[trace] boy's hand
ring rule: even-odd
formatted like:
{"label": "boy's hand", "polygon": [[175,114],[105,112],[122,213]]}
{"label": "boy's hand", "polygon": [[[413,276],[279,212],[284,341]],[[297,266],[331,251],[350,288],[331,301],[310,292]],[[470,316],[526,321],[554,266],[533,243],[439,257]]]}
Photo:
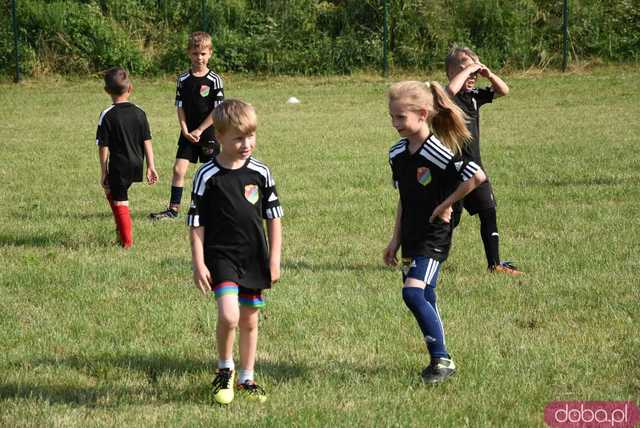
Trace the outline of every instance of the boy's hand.
{"label": "boy's hand", "polygon": [[101,173],[100,184],[102,188],[106,191],[110,190],[109,189],[109,186],[107,182],[107,175],[103,173]]}
{"label": "boy's hand", "polygon": [[395,266],[398,264],[397,253],[399,246],[398,242],[393,238],[385,249],[383,253],[383,260],[386,266]]}
{"label": "boy's hand", "polygon": [[479,63],[476,63],[481,67],[478,69],[478,73],[482,76],[488,79],[491,74],[491,70],[483,64]]}
{"label": "boy's hand", "polygon": [[271,284],[274,284],[280,280],[281,274],[280,264],[278,263],[279,264],[274,264],[270,266],[271,278]]}
{"label": "boy's hand", "polygon": [[480,72],[483,66],[482,64],[478,63],[473,63],[464,68],[463,72],[468,74],[469,75],[479,72]]}
{"label": "boy's hand", "polygon": [[151,185],[155,184],[158,181],[159,177],[157,172],[154,167],[148,167],[147,169],[146,176],[148,184]]}
{"label": "boy's hand", "polygon": [[192,138],[195,140],[192,142],[199,142],[200,137],[203,131],[198,128],[197,128],[190,132]]}
{"label": "boy's hand", "polygon": [[193,275],[195,285],[202,293],[206,295],[208,293],[212,291],[211,284],[212,280],[210,272],[206,266],[202,266],[194,268]]}
{"label": "boy's hand", "polygon": [[432,223],[438,218],[442,220],[445,223],[450,223],[451,217],[453,210],[451,205],[439,204],[434,210],[432,214],[429,219],[429,222]]}
{"label": "boy's hand", "polygon": [[189,142],[193,143],[197,143],[199,139],[199,136],[198,139],[194,138],[194,136],[190,133],[184,130],[182,130],[182,134]]}

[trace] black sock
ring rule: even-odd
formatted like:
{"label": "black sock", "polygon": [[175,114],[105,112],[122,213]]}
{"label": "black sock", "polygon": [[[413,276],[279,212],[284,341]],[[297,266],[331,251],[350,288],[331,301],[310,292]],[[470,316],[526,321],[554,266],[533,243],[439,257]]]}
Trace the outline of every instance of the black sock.
{"label": "black sock", "polygon": [[499,248],[499,236],[497,228],[496,212],[495,208],[490,208],[479,212],[481,230],[480,232],[484,247],[488,265],[490,268],[499,264],[500,263]]}
{"label": "black sock", "polygon": [[183,191],[183,187],[179,187],[173,186],[171,188],[170,205],[172,205],[179,206],[181,202],[181,199]]}

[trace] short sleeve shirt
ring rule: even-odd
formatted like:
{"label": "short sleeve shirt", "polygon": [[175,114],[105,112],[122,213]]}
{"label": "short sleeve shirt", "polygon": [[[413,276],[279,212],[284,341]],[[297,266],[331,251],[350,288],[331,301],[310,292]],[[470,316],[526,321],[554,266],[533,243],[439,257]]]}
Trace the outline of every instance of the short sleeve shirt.
{"label": "short sleeve shirt", "polygon": [[451,225],[438,219],[432,223],[428,221],[434,209],[450,195],[462,181],[466,181],[478,171],[479,166],[471,161],[455,160],[451,151],[431,134],[414,154],[409,151],[409,140],[403,139],[389,149],[389,159],[394,185],[399,191],[402,210],[401,221],[401,244],[403,257],[426,256],[443,262],[448,254],[451,242]]}
{"label": "short sleeve shirt", "polygon": [[471,160],[482,166],[480,151],[480,107],[485,104],[492,102],[495,94],[494,90],[490,87],[480,89],[476,88],[470,91],[461,90],[453,97],[454,101],[464,112],[468,116],[467,127],[471,134],[472,138],[470,141],[463,145],[463,155],[466,159]]}
{"label": "short sleeve shirt", "polygon": [[[204,249],[205,261],[220,258],[228,259],[240,270],[249,270],[251,262],[268,266],[268,250],[263,227],[263,220],[283,217],[283,212],[276,189],[274,180],[268,167],[258,160],[250,157],[242,168],[232,170],[224,168],[214,159],[202,165],[194,177],[190,208],[187,219],[188,226],[205,228]],[[268,288],[269,284],[265,283],[263,288]]]}
{"label": "short sleeve shirt", "polygon": [[96,145],[109,148],[109,157],[108,168],[111,179],[119,179],[123,184],[142,181],[143,175],[144,147],[144,141],[151,139],[149,124],[145,113],[142,109],[128,102],[114,104],[106,109],[100,114],[96,134]]}
{"label": "short sleeve shirt", "polygon": [[[184,112],[187,126],[190,131],[198,127],[211,111],[224,100],[224,96],[223,79],[217,74],[212,71],[201,77],[194,76],[191,71],[184,73],[177,78],[175,105],[182,108]],[[208,141],[213,140],[213,128],[211,127],[203,132],[202,141]]]}

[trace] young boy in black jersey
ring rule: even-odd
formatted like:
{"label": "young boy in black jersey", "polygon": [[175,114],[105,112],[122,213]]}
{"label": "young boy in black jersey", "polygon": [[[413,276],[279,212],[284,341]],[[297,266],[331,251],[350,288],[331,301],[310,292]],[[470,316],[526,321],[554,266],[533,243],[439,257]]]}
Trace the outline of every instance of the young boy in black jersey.
{"label": "young boy in black jersey", "polygon": [[[240,368],[236,388],[251,398],[266,401],[265,391],[255,383],[253,373],[256,353],[259,309],[264,306],[262,290],[270,288],[280,277],[281,236],[281,221],[282,211],[271,172],[266,165],[252,157],[256,142],[257,117],[252,106],[239,100],[226,100],[211,113],[216,126],[216,137],[221,146],[221,152],[198,170],[193,179],[192,199],[187,220],[190,230],[192,257],[195,286],[204,293],[214,292],[218,307],[216,338],[218,357],[218,369],[213,382],[214,399],[221,404],[229,404],[234,398],[235,367],[232,353],[236,327],[239,327]],[[264,233],[263,221],[267,223],[267,240]]]}
{"label": "young boy in black jersey", "polygon": [[[462,158],[476,163],[483,168],[480,152],[480,126],[479,115],[481,106],[487,103],[491,103],[495,97],[506,96],[509,92],[509,87],[503,80],[480,62],[478,57],[471,49],[464,47],[458,47],[451,50],[446,59],[446,70],[449,81],[447,89],[454,101],[464,112],[468,116],[467,126],[471,134],[471,140],[463,145]],[[461,204],[457,204],[454,208],[453,222],[454,228],[459,223],[463,206],[471,216],[478,214],[480,221],[480,232],[490,272],[500,272],[515,276],[523,274],[514,265],[507,261],[501,261],[499,253],[499,236],[497,227],[496,208],[495,199],[490,182],[487,180],[466,196]],[[491,82],[491,86],[479,89],[476,86],[478,75],[486,78]]]}
{"label": "young boy in black jersey", "polygon": [[126,70],[117,67],[109,70],[104,74],[105,90],[111,97],[113,104],[100,114],[95,143],[99,146],[99,157],[101,172],[100,182],[112,209],[116,224],[120,243],[125,248],[130,248],[133,242],[131,219],[128,204],[128,189],[132,183],[142,181],[143,162],[145,157],[147,161],[146,178],[149,184],[157,183],[158,175],[155,169],[151,137],[148,121],[143,110],[128,101],[132,91],[132,86]]}
{"label": "young boy in black jersey", "polygon": [[173,168],[172,184],[168,208],[164,211],[149,214],[152,220],[173,219],[178,217],[184,185],[184,179],[190,163],[206,162],[219,152],[219,145],[215,139],[211,111],[224,100],[223,79],[208,68],[208,62],[212,54],[212,41],[210,35],[204,32],[195,32],[190,35],[187,49],[191,62],[191,69],[178,77],[175,103],[181,132],[179,137],[176,158]]}

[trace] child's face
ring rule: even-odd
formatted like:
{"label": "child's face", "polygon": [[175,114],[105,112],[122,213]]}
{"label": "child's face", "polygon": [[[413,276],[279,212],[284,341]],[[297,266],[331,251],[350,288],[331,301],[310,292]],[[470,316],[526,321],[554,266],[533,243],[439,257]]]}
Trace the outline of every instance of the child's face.
{"label": "child's face", "polygon": [[240,132],[236,129],[230,129],[223,133],[219,133],[216,135],[221,146],[221,149],[225,156],[232,160],[246,160],[251,156],[256,144],[256,135],[255,131],[249,134]]}
{"label": "child's face", "polygon": [[192,67],[195,69],[202,69],[206,68],[209,60],[212,54],[211,48],[207,47],[196,47],[189,50],[189,54],[191,61]]}
{"label": "child's face", "polygon": [[396,100],[389,103],[389,112],[392,124],[401,137],[408,138],[420,132],[425,124],[427,116],[426,110],[414,111],[416,110],[409,109],[408,105],[400,100]]}
{"label": "child's face", "polygon": [[[478,76],[477,72],[470,75],[466,80],[464,85],[464,89],[468,91],[474,89],[476,85]],[[460,64],[459,72],[463,70],[467,67],[476,63],[469,56],[465,56],[462,60]]]}

